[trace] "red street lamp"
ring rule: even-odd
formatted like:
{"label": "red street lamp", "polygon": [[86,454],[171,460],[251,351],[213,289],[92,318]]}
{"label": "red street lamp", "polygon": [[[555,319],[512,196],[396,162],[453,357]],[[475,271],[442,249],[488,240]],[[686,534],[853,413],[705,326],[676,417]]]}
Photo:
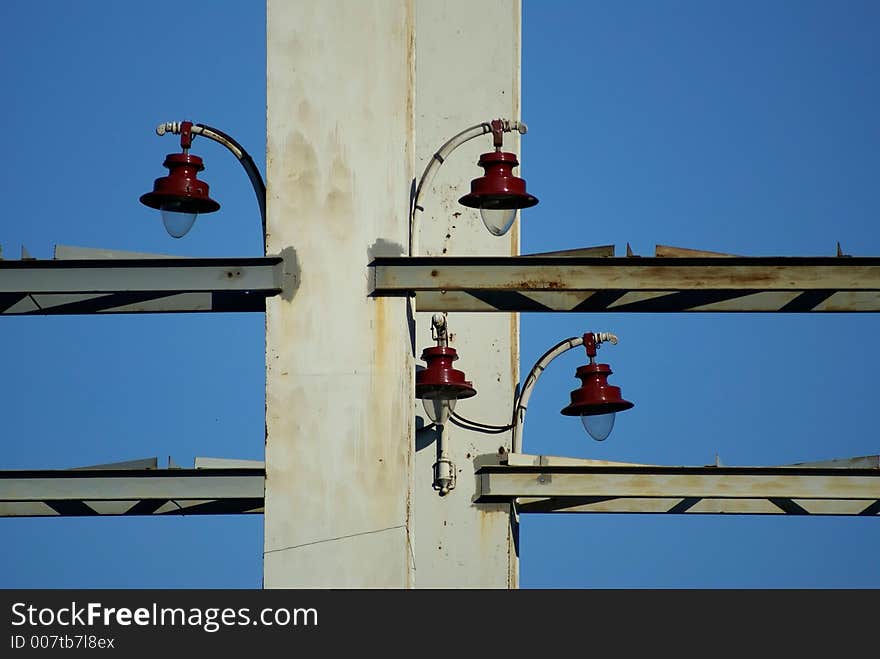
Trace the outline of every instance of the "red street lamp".
{"label": "red street lamp", "polygon": [[198,173],[205,169],[201,158],[188,153],[195,135],[202,135],[220,143],[232,152],[243,166],[253,186],[260,209],[263,232],[263,253],[266,253],[265,183],[251,157],[238,142],[225,133],[205,125],[185,121],[160,124],[155,131],[161,136],[167,133],[180,134],[181,153],[167,155],[163,165],[169,169],[168,175],[155,179],[152,191],[141,196],[140,200],[144,205],[161,211],[164,226],[172,237],[180,238],[190,231],[198,215],[219,211],[220,204],[209,197],[209,185],[198,178]]}
{"label": "red street lamp", "polygon": [[452,363],[458,359],[457,350],[448,346],[448,336],[444,314],[435,314],[432,320],[432,335],[438,345],[423,349],[421,357],[428,365],[416,373],[415,396],[423,401],[425,411],[429,418],[438,425],[445,425],[455,406],[456,400],[473,397],[477,393],[471,382],[466,380],[463,371],[453,368]]}
{"label": "red street lamp", "polygon": [[217,211],[220,207],[219,203],[210,198],[208,184],[197,179],[198,172],[204,171],[203,159],[188,152],[192,142],[192,122],[182,122],[180,133],[181,154],[167,154],[163,165],[169,169],[169,175],[155,179],[153,190],[141,196],[139,201],[148,207],[160,210],[164,226],[172,237],[179,238],[185,235],[191,229],[198,215]]}
{"label": "red street lamp", "polygon": [[544,354],[535,364],[524,381],[523,387],[514,405],[512,440],[512,452],[522,453],[522,429],[529,398],[539,377],[553,359],[573,348],[584,345],[590,362],[578,368],[575,375],[583,383],[570,394],[570,404],[561,410],[562,415],[580,416],[585,429],[592,438],[598,441],[606,440],[613,428],[616,413],[632,408],[634,404],[623,399],[619,387],[608,384],[607,379],[612,372],[609,364],[595,364],[596,351],[601,342],[617,343],[618,339],[614,334],[589,332],[580,337],[573,337],[559,343]]}
{"label": "red street lamp", "polygon": [[512,169],[518,166],[519,162],[515,154],[502,151],[502,133],[500,119],[491,122],[495,151],[482,154],[477,164],[485,170],[484,176],[474,179],[471,183],[471,192],[459,199],[459,203],[467,207],[478,208],[485,226],[493,235],[502,236],[509,230],[515,219],[517,210],[538,204],[538,199],[526,192],[525,180],[512,174]]}
{"label": "red street lamp", "polygon": [[598,441],[604,441],[612,431],[617,412],[632,408],[634,404],[623,399],[619,387],[608,384],[607,379],[612,372],[609,364],[595,364],[596,351],[598,342],[595,333],[586,333],[582,340],[589,358],[589,363],[578,368],[575,376],[581,380],[581,386],[570,393],[571,403],[560,411],[565,416],[580,416],[585,429],[592,438]]}
{"label": "red street lamp", "polygon": [[484,175],[471,181],[471,192],[458,200],[465,206],[479,209],[484,224],[493,235],[500,236],[508,232],[515,219],[517,210],[538,204],[538,199],[526,192],[525,180],[512,174],[512,169],[520,164],[515,154],[502,151],[503,133],[514,131],[524,135],[527,131],[525,123],[504,119],[495,119],[466,129],[447,141],[432,157],[419,180],[413,199],[410,217],[410,233],[409,256],[415,256],[417,251],[417,211],[425,211],[419,202],[422,192],[434,176],[438,167],[448,158],[452,151],[465,142],[491,132],[495,151],[481,154],[478,164],[484,171]]}
{"label": "red street lamp", "polygon": [[434,466],[434,487],[443,496],[455,487],[455,466],[449,457],[448,446],[448,422],[458,400],[472,397],[477,394],[471,382],[466,380],[464,372],[452,367],[452,363],[458,359],[457,350],[448,346],[448,331],[444,314],[435,314],[432,319],[432,336],[438,344],[424,349],[421,358],[427,363],[427,367],[417,371],[415,379],[415,396],[422,400],[426,415],[439,427],[439,435],[437,445],[437,461]]}

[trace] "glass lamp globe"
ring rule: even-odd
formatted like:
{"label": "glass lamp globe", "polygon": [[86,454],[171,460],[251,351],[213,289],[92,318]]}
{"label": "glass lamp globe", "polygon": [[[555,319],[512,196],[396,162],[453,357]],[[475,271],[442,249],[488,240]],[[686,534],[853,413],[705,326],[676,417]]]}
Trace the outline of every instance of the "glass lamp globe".
{"label": "glass lamp globe", "polygon": [[161,215],[163,224],[168,234],[175,238],[181,238],[189,232],[197,218],[197,214],[175,211],[167,209],[161,209]]}
{"label": "glass lamp globe", "polygon": [[428,417],[431,421],[440,425],[444,425],[448,420],[450,415],[454,411],[457,399],[435,398],[432,399],[424,398],[422,400],[424,409]]}
{"label": "glass lamp globe", "polygon": [[490,233],[496,236],[502,236],[508,232],[516,218],[517,209],[504,209],[481,207],[480,214],[484,224]]}
{"label": "glass lamp globe", "polygon": [[603,441],[609,436],[613,429],[616,416],[616,412],[611,413],[595,415],[581,415],[581,420],[584,427],[588,434],[596,441]]}

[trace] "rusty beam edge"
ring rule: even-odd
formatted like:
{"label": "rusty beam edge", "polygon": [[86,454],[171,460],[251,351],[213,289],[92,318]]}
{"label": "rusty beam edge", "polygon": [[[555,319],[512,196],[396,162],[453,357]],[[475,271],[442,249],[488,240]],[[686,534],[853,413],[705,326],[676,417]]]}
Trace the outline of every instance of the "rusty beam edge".
{"label": "rusty beam edge", "polygon": [[377,266],[372,273],[373,295],[386,295],[404,292],[439,291],[500,291],[504,290],[564,292],[569,291],[616,291],[669,292],[710,291],[855,292],[880,290],[880,264],[855,267],[803,265],[776,266],[756,265],[720,265],[716,262],[712,264],[691,265],[671,264],[665,269],[641,263],[620,267],[592,264],[562,264],[542,265],[510,262],[498,265],[474,264],[454,264],[410,266]]}
{"label": "rusty beam edge", "polygon": [[579,257],[575,256],[557,257],[520,255],[505,257],[501,256],[395,257],[376,257],[368,265],[373,268],[386,267],[476,267],[515,266],[519,267],[582,266],[595,266],[607,268],[634,267],[684,267],[711,266],[722,269],[746,266],[814,266],[843,268],[880,266],[880,256],[862,257],[812,257],[806,256],[742,257],[725,257],[721,259],[714,257]]}
{"label": "rusty beam edge", "polygon": [[67,259],[25,260],[0,260],[0,273],[4,270],[77,269],[81,268],[94,269],[121,268],[152,268],[163,269],[172,268],[233,267],[274,266],[283,262],[282,256],[267,256],[265,257],[184,257],[121,259]]}
{"label": "rusty beam edge", "polygon": [[114,501],[154,499],[172,499],[189,500],[263,498],[266,478],[264,469],[214,469],[202,470],[176,469],[158,470],[61,470],[43,471],[19,470],[2,473],[0,480],[0,503],[52,501]]}
{"label": "rusty beam edge", "polygon": [[78,468],[74,469],[34,469],[4,470],[0,471],[0,480],[9,479],[58,479],[123,478],[207,478],[228,476],[239,477],[265,476],[265,468],[237,468],[193,469],[180,468],[164,469],[97,469]]}
{"label": "rusty beam edge", "polygon": [[272,296],[282,291],[281,261],[251,265],[225,261],[196,265],[188,264],[169,264],[163,259],[144,265],[114,261],[97,267],[80,266],[74,267],[61,266],[46,268],[15,268],[0,271],[0,295],[6,300],[25,295],[91,295],[123,293],[146,293],[168,295],[183,293],[261,292]]}
{"label": "rusty beam edge", "polygon": [[799,470],[785,471],[781,473],[719,473],[702,470],[697,473],[658,473],[649,469],[638,470],[610,468],[601,468],[597,471],[546,469],[528,473],[520,469],[503,470],[483,469],[480,477],[487,482],[478,493],[475,503],[486,503],[533,497],[577,500],[583,498],[639,498],[650,499],[676,497],[687,499],[746,499],[863,500],[872,507],[880,498],[880,472],[873,470],[866,475],[863,470],[840,470],[830,474],[822,470],[804,473]]}
{"label": "rusty beam edge", "polygon": [[474,470],[477,476],[490,476],[494,474],[533,474],[537,475],[568,474],[654,475],[701,475],[724,476],[738,475],[749,476],[840,476],[880,477],[880,468],[870,467],[865,468],[780,466],[741,466],[737,467],[727,466],[616,466],[581,466],[577,465],[549,466],[526,465],[522,466],[490,465],[483,465]]}

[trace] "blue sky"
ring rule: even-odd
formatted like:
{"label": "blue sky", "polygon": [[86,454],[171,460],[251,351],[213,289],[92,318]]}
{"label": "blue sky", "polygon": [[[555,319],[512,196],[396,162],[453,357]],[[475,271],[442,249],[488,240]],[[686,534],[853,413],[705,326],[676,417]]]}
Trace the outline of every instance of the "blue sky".
{"label": "blue sky", "polygon": [[[877,177],[880,154],[878,51],[880,5],[869,2],[525,2],[523,18],[523,115],[530,129],[522,145],[522,173],[541,204],[521,214],[523,253],[608,244],[649,256],[657,243],[748,255],[834,255],[837,240],[853,256],[879,255]],[[177,142],[152,133],[160,121],[189,118],[226,130],[245,146],[265,172],[265,13],[261,2],[188,2],[186,12],[145,3],[4,1],[0,6],[0,79],[6,160],[0,233],[5,258],[17,258],[22,243],[37,258],[49,258],[55,243],[197,256],[247,256],[260,254],[259,218],[249,183],[235,160],[219,146],[203,142],[197,150],[221,212],[201,220],[183,241],[167,237],[154,213],[138,203]],[[522,314],[522,371],[558,340],[591,330],[616,332],[622,343],[601,351],[634,409],[619,416],[613,435],[602,444],[588,440],[577,420],[560,416],[582,355],[571,353],[553,362],[533,394],[524,435],[526,452],[677,465],[709,464],[770,465],[877,453],[873,390],[880,359],[871,348],[878,329],[877,315],[778,315]],[[67,467],[156,455],[189,466],[195,455],[263,459],[264,328],[262,315],[199,315],[4,318],[0,324],[3,366],[2,468]],[[880,587],[880,524],[869,518],[826,518],[525,515],[521,535],[522,587]],[[261,583],[262,517],[0,520],[1,587],[259,587]]]}

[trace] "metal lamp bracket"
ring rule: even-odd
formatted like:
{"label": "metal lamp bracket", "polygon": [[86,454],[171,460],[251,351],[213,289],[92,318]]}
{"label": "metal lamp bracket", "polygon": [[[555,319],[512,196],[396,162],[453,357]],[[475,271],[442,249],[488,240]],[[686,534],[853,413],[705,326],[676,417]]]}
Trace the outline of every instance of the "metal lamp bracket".
{"label": "metal lamp bracket", "polygon": [[441,457],[434,465],[434,478],[433,489],[440,491],[441,497],[456,487],[456,474],[457,470],[454,462],[446,457]]}

